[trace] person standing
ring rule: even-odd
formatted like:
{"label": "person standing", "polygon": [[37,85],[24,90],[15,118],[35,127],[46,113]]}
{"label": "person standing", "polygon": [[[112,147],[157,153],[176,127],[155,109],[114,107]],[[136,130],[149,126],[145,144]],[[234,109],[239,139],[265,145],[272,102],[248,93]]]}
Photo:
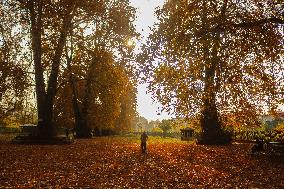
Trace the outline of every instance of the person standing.
{"label": "person standing", "polygon": [[140,137],[141,141],[141,147],[142,153],[146,153],[147,147],[147,143],[148,137],[145,131],[141,134],[141,139]]}

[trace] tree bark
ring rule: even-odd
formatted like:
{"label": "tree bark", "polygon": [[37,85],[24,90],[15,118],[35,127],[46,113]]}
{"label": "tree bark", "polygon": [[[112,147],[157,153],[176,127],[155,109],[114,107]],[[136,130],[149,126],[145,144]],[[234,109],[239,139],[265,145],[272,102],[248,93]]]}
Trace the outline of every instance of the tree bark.
{"label": "tree bark", "polygon": [[75,123],[75,129],[76,133],[80,135],[80,130],[82,123],[83,118],[82,113],[80,106],[78,102],[78,95],[76,87],[75,82],[74,76],[72,72],[71,65],[73,54],[73,45],[72,32],[71,34],[71,54],[72,55],[68,56],[68,52],[66,48],[66,50],[67,68],[69,72],[69,80],[72,93],[72,103],[74,115]]}
{"label": "tree bark", "polygon": [[224,141],[224,134],[222,130],[221,123],[219,117],[218,110],[216,104],[216,86],[215,79],[216,69],[219,62],[219,59],[217,55],[218,47],[218,41],[216,41],[213,48],[212,53],[212,57],[208,63],[205,68],[205,84],[204,88],[203,105],[201,121],[202,132],[201,135],[200,143],[207,144],[212,144],[225,143],[228,141]]}
{"label": "tree bark", "polygon": [[46,108],[46,118],[44,121],[44,126],[46,130],[46,134],[49,136],[53,136],[55,134],[55,130],[53,122],[53,109],[55,96],[58,83],[57,80],[58,80],[59,68],[61,60],[61,58],[66,41],[68,32],[69,32],[70,27],[71,23],[71,15],[67,14],[63,20],[63,24],[55,51],[55,54],[52,60],[52,65],[51,72],[49,77],[47,90],[46,99],[45,110]]}
{"label": "tree bark", "polygon": [[42,2],[43,1],[39,0],[37,4],[33,1],[29,1],[27,5],[30,12],[31,28],[31,38],[32,42],[33,58],[35,73],[35,83],[37,103],[38,115],[38,124],[40,130],[44,127],[45,113],[45,103],[46,97],[45,84],[43,74],[43,70],[41,62],[42,56],[42,47],[41,45],[42,41],[41,37],[42,29]]}
{"label": "tree bark", "polygon": [[78,138],[88,138],[92,136],[91,131],[92,133],[92,130],[88,123],[89,112],[91,95],[92,83],[93,74],[92,74],[94,71],[94,67],[96,63],[95,60],[92,60],[87,76],[85,87],[85,92],[84,90],[85,95],[83,101],[82,111],[81,114],[78,127],[76,127],[76,134]]}
{"label": "tree bark", "polygon": [[[203,108],[201,112],[201,120],[200,122],[202,130],[200,138],[198,143],[207,144],[219,144],[226,143],[230,142],[230,138],[223,132],[222,128],[222,124],[220,120],[218,111],[216,103],[216,98],[217,86],[215,81],[217,68],[220,62],[218,55],[218,51],[220,50],[220,32],[216,32],[213,36],[206,32],[203,37],[203,52],[205,63],[205,72],[204,87],[203,104]],[[203,21],[203,30],[206,31],[208,27],[206,1],[203,1],[203,14],[204,12],[202,23]],[[222,8],[221,13],[219,18],[221,23],[225,18],[225,13],[228,1],[226,0]]]}
{"label": "tree bark", "polygon": [[73,10],[68,11],[63,19],[63,24],[55,51],[54,58],[53,56],[52,63],[51,73],[48,81],[47,92],[45,89],[45,83],[43,75],[42,58],[42,30],[43,32],[42,23],[43,4],[42,0],[37,1],[30,1],[26,4],[29,11],[30,11],[31,31],[32,48],[33,52],[33,58],[35,73],[36,92],[37,98],[38,119],[39,137],[50,137],[54,136],[55,132],[53,121],[53,112],[54,100],[56,93],[58,73],[59,73],[59,67],[64,46],[66,42],[67,35],[70,28],[71,21],[72,17],[71,12]]}

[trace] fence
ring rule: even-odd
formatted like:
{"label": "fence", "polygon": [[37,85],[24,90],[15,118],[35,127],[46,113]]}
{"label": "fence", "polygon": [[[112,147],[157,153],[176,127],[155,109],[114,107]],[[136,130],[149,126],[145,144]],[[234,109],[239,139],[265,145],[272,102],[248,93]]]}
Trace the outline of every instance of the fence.
{"label": "fence", "polygon": [[12,127],[0,127],[0,132],[1,134],[5,134],[8,133],[6,134],[11,133],[19,133],[21,131],[20,128]]}
{"label": "fence", "polygon": [[253,141],[257,139],[260,139],[267,142],[284,142],[284,132],[282,131],[234,131],[233,134],[233,140],[251,141]]}

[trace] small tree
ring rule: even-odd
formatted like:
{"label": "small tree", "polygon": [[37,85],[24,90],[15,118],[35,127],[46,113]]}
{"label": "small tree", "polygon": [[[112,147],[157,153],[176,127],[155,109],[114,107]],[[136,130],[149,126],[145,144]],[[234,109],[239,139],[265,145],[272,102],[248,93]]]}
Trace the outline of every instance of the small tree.
{"label": "small tree", "polygon": [[162,121],[159,125],[158,127],[161,129],[162,129],[164,138],[168,132],[172,127],[171,121],[169,120],[162,120]]}

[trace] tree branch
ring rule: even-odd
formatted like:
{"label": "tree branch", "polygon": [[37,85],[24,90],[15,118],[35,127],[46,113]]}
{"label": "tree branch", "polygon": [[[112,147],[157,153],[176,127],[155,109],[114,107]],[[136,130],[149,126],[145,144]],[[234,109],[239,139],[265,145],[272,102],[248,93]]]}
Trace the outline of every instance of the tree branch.
{"label": "tree branch", "polygon": [[242,28],[248,28],[256,26],[258,26],[269,23],[282,24],[284,24],[284,20],[280,18],[273,17],[271,18],[267,18],[255,21],[248,22],[244,22],[236,24],[231,24],[229,25],[237,28],[241,27]]}
{"label": "tree branch", "polygon": [[284,26],[284,20],[280,18],[273,17],[271,18],[267,18],[253,21],[237,23],[222,23],[212,28],[203,29],[199,31],[194,35],[197,37],[201,37],[210,33],[223,32],[227,31],[234,28],[236,29],[239,28],[250,28],[263,25],[269,23],[279,24],[283,24]]}

